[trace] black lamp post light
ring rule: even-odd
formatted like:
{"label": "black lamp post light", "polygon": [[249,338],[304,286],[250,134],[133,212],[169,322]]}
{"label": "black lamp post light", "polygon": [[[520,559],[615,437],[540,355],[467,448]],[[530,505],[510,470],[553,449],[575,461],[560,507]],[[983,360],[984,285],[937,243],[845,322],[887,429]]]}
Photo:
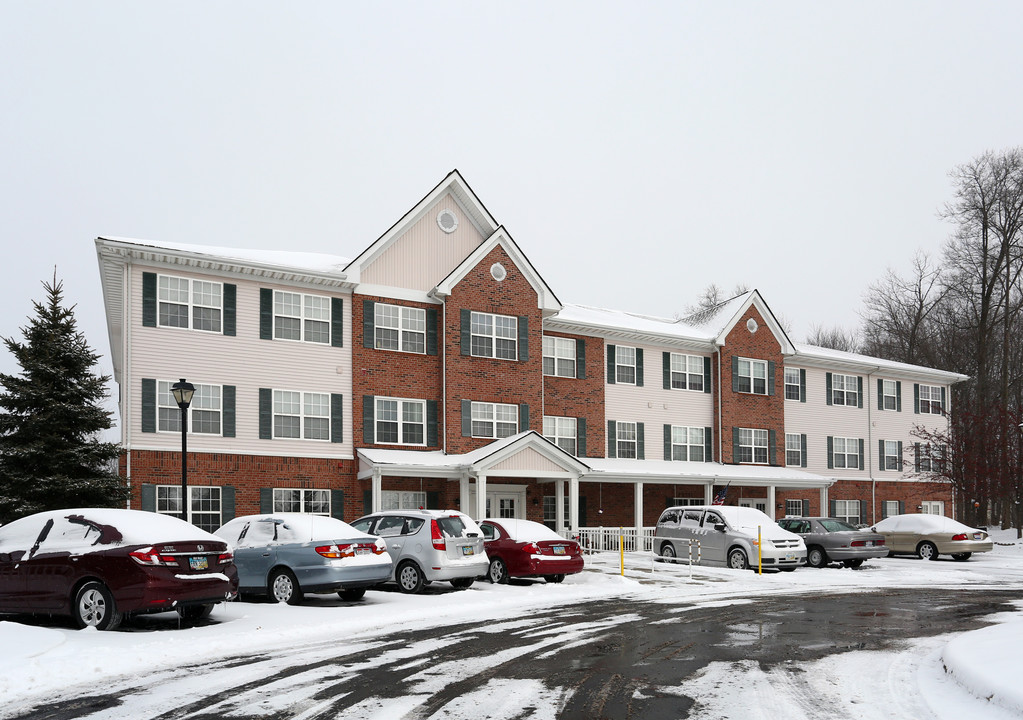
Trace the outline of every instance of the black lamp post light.
{"label": "black lamp post light", "polygon": [[195,391],[194,386],[183,378],[171,387],[171,392],[177,405],[181,411],[181,499],[181,519],[188,522],[188,510],[187,499],[188,495],[187,476],[187,412]]}

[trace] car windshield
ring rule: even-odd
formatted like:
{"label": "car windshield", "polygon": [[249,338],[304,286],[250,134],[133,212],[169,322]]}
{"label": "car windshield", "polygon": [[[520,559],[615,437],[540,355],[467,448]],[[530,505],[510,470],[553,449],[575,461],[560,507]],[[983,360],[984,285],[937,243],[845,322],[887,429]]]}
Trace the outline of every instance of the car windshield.
{"label": "car windshield", "polygon": [[857,530],[854,526],[844,521],[833,519],[823,519],[818,522],[828,532],[854,531]]}

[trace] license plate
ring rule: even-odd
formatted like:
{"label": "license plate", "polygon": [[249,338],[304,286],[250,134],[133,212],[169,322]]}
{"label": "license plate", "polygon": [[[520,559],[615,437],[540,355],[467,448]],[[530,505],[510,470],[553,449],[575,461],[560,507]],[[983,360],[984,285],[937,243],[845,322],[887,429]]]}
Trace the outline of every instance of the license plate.
{"label": "license plate", "polygon": [[865,546],[869,547],[873,547],[875,545],[875,541],[870,540],[872,541],[867,541],[865,542]]}
{"label": "license plate", "polygon": [[206,556],[189,557],[189,565],[192,570],[204,570],[208,569],[208,560]]}
{"label": "license plate", "polygon": [[462,546],[462,552],[463,556],[469,556],[474,555],[474,548],[471,546]]}
{"label": "license plate", "polygon": [[367,548],[356,548],[355,551],[355,555],[366,555],[371,554],[371,550]]}
{"label": "license plate", "polygon": [[795,560],[796,558],[796,554],[794,553],[787,553],[785,557],[786,560]]}
{"label": "license plate", "polygon": [[980,533],[976,533],[973,535],[973,539],[978,541],[982,539],[982,534]]}
{"label": "license plate", "polygon": [[564,555],[566,551],[564,546],[554,546],[553,549],[553,554],[558,555]]}

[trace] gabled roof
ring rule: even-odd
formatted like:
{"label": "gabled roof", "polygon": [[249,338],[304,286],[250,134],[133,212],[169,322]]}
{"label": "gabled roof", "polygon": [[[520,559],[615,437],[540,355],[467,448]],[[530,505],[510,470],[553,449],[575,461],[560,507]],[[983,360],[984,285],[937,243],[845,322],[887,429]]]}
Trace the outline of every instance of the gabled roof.
{"label": "gabled roof", "polygon": [[727,336],[752,305],[756,308],[779,343],[783,355],[791,355],[795,353],[795,348],[784,329],[758,291],[754,289],[683,319],[683,321],[713,333],[717,346],[723,346]]}
{"label": "gabled roof", "polygon": [[561,303],[539,273],[511,237],[502,225],[450,272],[434,289],[428,293],[432,296],[442,298],[450,295],[455,286],[496,247],[501,246],[538,295],[538,307],[546,314],[554,314],[562,309]]}
{"label": "gabled roof", "polygon": [[348,276],[355,282],[360,282],[362,269],[378,257],[396,240],[411,227],[445,194],[450,194],[483,237],[490,237],[500,226],[462,177],[456,168],[450,172],[446,177],[373,243],[351,261],[344,269]]}

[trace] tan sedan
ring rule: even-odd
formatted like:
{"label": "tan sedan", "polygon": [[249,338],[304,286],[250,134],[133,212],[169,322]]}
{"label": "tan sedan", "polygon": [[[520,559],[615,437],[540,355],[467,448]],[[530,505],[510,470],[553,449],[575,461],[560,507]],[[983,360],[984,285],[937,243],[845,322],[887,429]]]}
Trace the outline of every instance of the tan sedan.
{"label": "tan sedan", "polygon": [[940,554],[951,555],[953,559],[960,561],[968,560],[974,552],[987,552],[993,550],[993,544],[986,531],[969,527],[945,516],[922,514],[904,514],[889,517],[875,524],[870,530],[885,536],[885,543],[890,555],[903,554],[913,554],[923,559],[936,560]]}

